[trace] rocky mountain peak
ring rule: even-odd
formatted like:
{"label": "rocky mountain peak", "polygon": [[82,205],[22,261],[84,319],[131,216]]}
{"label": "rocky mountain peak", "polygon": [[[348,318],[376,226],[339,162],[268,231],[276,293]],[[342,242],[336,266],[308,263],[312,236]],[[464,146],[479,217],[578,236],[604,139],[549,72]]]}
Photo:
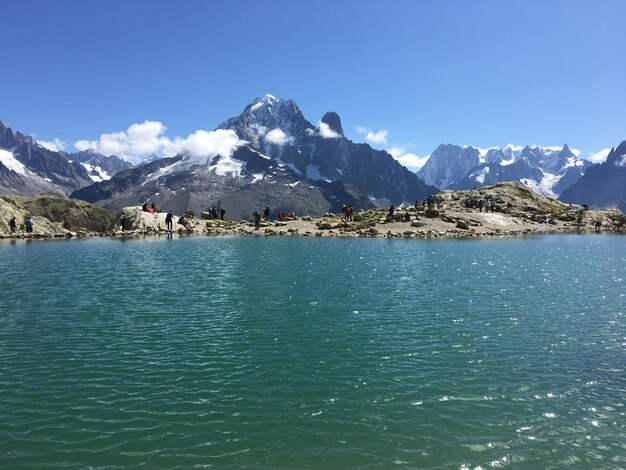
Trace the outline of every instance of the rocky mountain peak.
{"label": "rocky mountain peak", "polygon": [[331,130],[343,136],[343,130],[340,118],[338,114],[334,112],[330,111],[323,116],[321,121],[329,126]]}
{"label": "rocky mountain peak", "polygon": [[248,105],[240,115],[231,118],[219,125],[217,129],[227,129],[234,130],[241,139],[250,142],[254,147],[265,151],[264,144],[264,137],[273,130],[279,130],[288,137],[297,136],[305,133],[306,129],[315,127],[306,120],[295,102],[296,101],[277,98],[272,95],[267,94],[262,97],[257,98]]}
{"label": "rocky mountain peak", "polygon": [[559,160],[560,159],[564,159],[573,157],[574,158],[578,158],[568,145],[567,143],[564,143],[562,148],[558,153]]}

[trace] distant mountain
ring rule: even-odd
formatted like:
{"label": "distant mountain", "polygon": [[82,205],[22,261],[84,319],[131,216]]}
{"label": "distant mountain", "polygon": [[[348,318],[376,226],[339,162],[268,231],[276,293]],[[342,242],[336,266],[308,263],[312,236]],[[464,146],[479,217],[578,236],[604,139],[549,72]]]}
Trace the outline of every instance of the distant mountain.
{"label": "distant mountain", "polygon": [[115,174],[119,172],[134,167],[131,163],[114,155],[108,156],[103,155],[92,150],[88,150],[66,155],[70,161],[75,161],[81,163],[88,173],[92,181],[98,182],[110,179]]}
{"label": "distant mountain", "polygon": [[304,179],[286,165],[272,160],[246,145],[238,147],[231,155],[219,155],[211,159],[195,157],[189,154],[161,159],[117,173],[109,180],[93,184],[72,193],[70,197],[94,203],[114,212],[124,207],[139,205],[147,201],[154,201],[163,210],[171,210],[178,214],[190,209],[198,213],[214,205],[226,209],[226,217],[230,219],[250,218],[253,210],[261,210],[268,204],[275,215],[280,209],[286,212],[293,210],[300,214],[319,214],[329,211],[338,212],[343,204],[352,204],[357,208],[369,208],[373,205],[357,187],[337,182],[313,181]]}
{"label": "distant mountain", "polygon": [[238,137],[250,143],[251,148],[292,169],[300,177],[312,180],[339,181],[360,187],[376,205],[400,204],[404,202],[412,203],[417,199],[436,192],[437,188],[427,185],[414,174],[400,164],[387,152],[373,149],[368,144],[355,144],[344,136],[340,118],[335,112],[329,112],[324,115],[319,125],[314,125],[306,119],[294,101],[279,99],[271,95],[265,95],[249,104],[240,115],[229,119],[220,125],[218,129],[230,129],[235,131]]}
{"label": "distant mountain", "polygon": [[584,175],[568,188],[562,192],[560,199],[564,202],[588,205],[592,208],[599,208],[618,207],[622,212],[626,212],[626,141],[623,141],[617,148],[613,148],[607,157],[606,161],[588,168]]}
{"label": "distant mountain", "polygon": [[71,162],[64,154],[46,149],[35,141],[32,137],[14,131],[0,121],[0,193],[10,193],[24,195],[33,195],[45,192],[54,192],[67,194],[92,182],[86,169],[79,162]]}
{"label": "distant mountain", "polygon": [[472,169],[481,164],[480,152],[477,148],[471,147],[462,147],[457,145],[447,144],[440,144],[430,156],[423,167],[416,174],[423,179],[425,183],[444,189],[458,182],[467,176]]}
{"label": "distant mountain", "polygon": [[580,178],[591,163],[577,157],[566,144],[560,149],[532,146],[527,146],[520,150],[510,147],[482,150],[472,147],[463,147],[448,144],[439,146],[433,153],[425,165],[418,173],[428,183],[433,184],[437,181],[442,189],[468,189],[490,185],[506,181],[519,181],[543,196],[556,198],[561,192]]}

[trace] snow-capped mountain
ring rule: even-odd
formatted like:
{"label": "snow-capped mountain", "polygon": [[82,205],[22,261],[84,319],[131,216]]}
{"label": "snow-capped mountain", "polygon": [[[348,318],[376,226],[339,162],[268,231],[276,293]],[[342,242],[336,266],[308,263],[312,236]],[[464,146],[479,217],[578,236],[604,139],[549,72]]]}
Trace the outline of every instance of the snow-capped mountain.
{"label": "snow-capped mountain", "polygon": [[228,217],[249,218],[252,212],[268,205],[274,209],[316,215],[329,211],[340,211],[342,204],[352,204],[356,209],[413,201],[438,190],[424,184],[420,179],[385,152],[372,149],[369,145],[353,143],[344,137],[340,119],[336,113],[328,112],[316,126],[305,118],[295,102],[266,95],[247,105],[241,114],[224,122],[207,138],[219,143],[211,153],[199,148],[190,149],[173,158],[158,160],[121,172],[111,178],[74,192],[71,196],[99,204],[108,209],[115,210],[128,205],[136,205],[150,198],[165,210],[181,211],[191,209],[198,213],[214,205],[225,209]]}
{"label": "snow-capped mountain", "polygon": [[32,137],[24,135],[11,129],[0,122],[0,193],[9,193],[23,195],[32,195],[44,192],[54,192],[67,194],[76,189],[91,184],[91,180],[86,169],[79,162],[71,162],[64,154],[52,151],[37,143]]}
{"label": "snow-capped mountain", "polygon": [[562,192],[560,199],[564,202],[588,205],[592,208],[618,207],[622,212],[626,212],[626,141],[623,141],[617,148],[613,148],[603,163],[594,165],[587,169],[583,177],[578,180]]}
{"label": "snow-capped mountain", "polygon": [[544,196],[556,198],[561,192],[580,178],[591,163],[577,157],[566,144],[561,148],[549,147],[527,146],[521,149],[510,146],[502,148],[479,149],[471,146],[440,145],[418,173],[427,182],[439,182],[442,189],[469,189],[505,181],[519,181]]}
{"label": "snow-capped mountain", "polygon": [[271,95],[265,95],[249,104],[240,115],[229,119],[220,125],[219,129],[234,130],[239,138],[248,142],[252,148],[280,163],[287,166],[298,175],[311,180],[338,181],[360,187],[376,205],[397,204],[414,201],[436,191],[434,187],[426,185],[413,173],[401,165],[387,152],[373,149],[369,145],[353,143],[344,136],[340,117],[334,112],[327,112],[316,126],[305,118],[294,101],[279,99]]}
{"label": "snow-capped mountain", "polygon": [[115,174],[119,172],[132,167],[131,163],[114,155],[108,156],[103,155],[92,150],[86,150],[71,154],[67,154],[67,158],[71,161],[79,162],[87,171],[92,181],[98,182],[110,179]]}

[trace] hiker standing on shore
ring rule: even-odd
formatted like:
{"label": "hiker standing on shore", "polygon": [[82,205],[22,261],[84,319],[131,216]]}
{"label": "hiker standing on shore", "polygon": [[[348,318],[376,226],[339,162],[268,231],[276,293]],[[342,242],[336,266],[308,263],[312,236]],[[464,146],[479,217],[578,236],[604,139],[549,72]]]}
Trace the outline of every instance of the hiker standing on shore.
{"label": "hiker standing on shore", "polygon": [[270,207],[268,206],[267,205],[263,212],[264,218],[267,220],[265,221],[270,221]]}
{"label": "hiker standing on shore", "polygon": [[165,220],[166,224],[166,227],[168,231],[172,231],[173,227],[173,215],[172,211],[169,211],[166,216]]}
{"label": "hiker standing on shore", "polygon": [[25,221],[26,232],[28,233],[32,233],[33,231],[33,225],[34,225],[30,215],[29,215]]}
{"label": "hiker standing on shore", "polygon": [[12,233],[16,233],[17,227],[16,221],[16,217],[14,216],[10,219],[9,224],[10,232]]}
{"label": "hiker standing on shore", "polygon": [[226,212],[224,208],[221,208],[220,211],[220,220],[224,220],[224,217]]}
{"label": "hiker standing on shore", "polygon": [[259,212],[255,211],[253,214],[255,225],[255,230],[259,230],[260,226],[260,224],[261,216]]}

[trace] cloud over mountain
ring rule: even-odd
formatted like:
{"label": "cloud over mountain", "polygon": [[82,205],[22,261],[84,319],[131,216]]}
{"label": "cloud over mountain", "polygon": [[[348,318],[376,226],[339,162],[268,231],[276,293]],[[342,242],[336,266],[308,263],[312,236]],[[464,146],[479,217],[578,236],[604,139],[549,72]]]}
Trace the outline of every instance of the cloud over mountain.
{"label": "cloud over mountain", "polygon": [[74,143],[75,148],[82,151],[90,149],[105,155],[116,155],[135,163],[139,162],[153,154],[162,157],[168,157],[181,153],[185,153],[200,157],[212,157],[218,154],[230,155],[234,149],[242,143],[233,132],[225,130],[207,131],[199,129],[185,138],[177,137],[173,140],[163,134],[168,129],[164,124],[158,121],[145,121],[141,123],[134,123],[125,131],[102,134],[98,140],[80,140]]}
{"label": "cloud over mountain", "polygon": [[357,129],[358,133],[365,135],[365,139],[369,142],[375,144],[386,144],[387,142],[388,131],[386,129],[382,129],[377,132],[375,132],[370,129],[366,128],[360,125]]}
{"label": "cloud over mountain", "polygon": [[426,162],[429,158],[431,154],[422,157],[410,152],[406,152],[405,148],[399,147],[392,147],[387,150],[389,154],[401,164],[407,167],[412,171],[416,172],[423,167]]}
{"label": "cloud over mountain", "polygon": [[62,151],[64,151],[66,146],[66,142],[60,140],[60,139],[56,138],[51,141],[37,140],[37,143],[49,150],[57,152]]}

